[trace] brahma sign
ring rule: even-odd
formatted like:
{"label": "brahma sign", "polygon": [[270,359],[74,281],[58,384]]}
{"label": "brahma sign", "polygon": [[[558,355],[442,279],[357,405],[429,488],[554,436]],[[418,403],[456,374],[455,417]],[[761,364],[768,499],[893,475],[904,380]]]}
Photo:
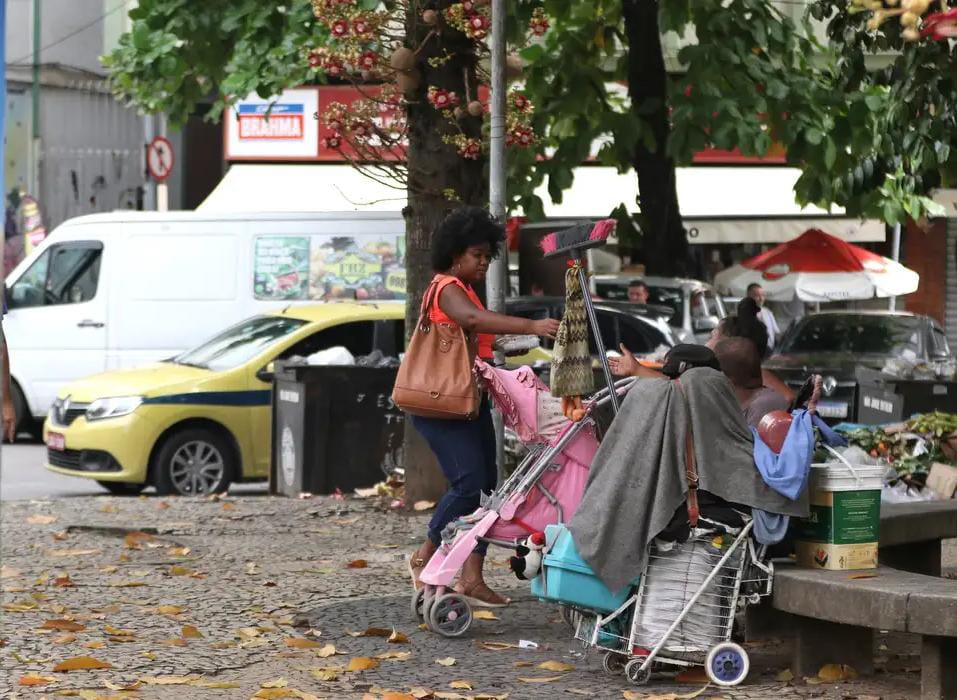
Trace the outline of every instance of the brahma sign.
{"label": "brahma sign", "polygon": [[252,95],[238,102],[225,120],[225,159],[230,160],[316,160],[319,148],[319,139],[317,114],[319,109],[319,88],[312,87],[286,90],[276,99],[265,99]]}

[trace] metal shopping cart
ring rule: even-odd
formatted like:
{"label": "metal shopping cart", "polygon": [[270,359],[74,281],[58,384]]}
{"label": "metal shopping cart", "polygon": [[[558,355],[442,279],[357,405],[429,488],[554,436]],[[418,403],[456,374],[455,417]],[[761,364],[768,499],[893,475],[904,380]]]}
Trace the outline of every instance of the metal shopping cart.
{"label": "metal shopping cart", "polygon": [[749,520],[736,534],[696,529],[685,543],[656,543],[652,545],[647,565],[632,595],[617,609],[607,614],[583,609],[575,610],[572,616],[576,638],[588,646],[604,652],[603,669],[610,674],[624,673],[633,684],[645,684],[654,671],[677,667],[703,666],[710,679],[719,686],[733,686],[742,682],[749,672],[749,659],[745,650],[730,640],[736,612],[770,594],[773,580],[773,565],[765,560],[765,548],[756,544],[751,534],[754,521]]}

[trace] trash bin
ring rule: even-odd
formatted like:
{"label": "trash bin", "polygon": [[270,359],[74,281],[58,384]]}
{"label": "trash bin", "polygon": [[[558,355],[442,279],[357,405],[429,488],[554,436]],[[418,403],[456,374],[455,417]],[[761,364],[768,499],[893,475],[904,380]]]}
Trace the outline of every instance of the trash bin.
{"label": "trash bin", "polygon": [[898,378],[865,368],[857,368],[854,373],[858,383],[858,396],[856,422],[867,424],[885,424],[908,418],[914,414],[941,411],[949,413],[957,412],[957,382],[943,379],[933,380],[906,379]]}
{"label": "trash bin", "polygon": [[397,369],[353,366],[320,366],[294,365],[280,362],[276,364],[273,395],[273,457],[270,472],[270,493],[297,496],[302,493],[332,494],[337,488],[344,492],[376,484],[401,465],[404,414],[390,401]]}

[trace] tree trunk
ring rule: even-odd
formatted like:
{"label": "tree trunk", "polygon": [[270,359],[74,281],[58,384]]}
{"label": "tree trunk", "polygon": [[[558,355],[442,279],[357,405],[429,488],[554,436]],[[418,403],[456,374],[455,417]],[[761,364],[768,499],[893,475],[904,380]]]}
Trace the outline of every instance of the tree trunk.
{"label": "tree trunk", "polygon": [[[433,275],[430,261],[431,241],[434,230],[450,210],[462,205],[486,206],[488,193],[484,156],[476,160],[466,159],[459,155],[455,146],[443,142],[442,136],[456,133],[444,116],[427,101],[427,89],[431,86],[455,92],[464,103],[467,95],[477,100],[476,60],[472,42],[457,32],[447,31],[428,41],[418,55],[418,69],[422,72],[423,80],[416,94],[408,99],[409,148],[407,157],[408,177],[408,205],[403,212],[406,222],[406,282],[407,286],[406,331],[409,337],[417,321],[423,293]],[[407,503],[411,504],[418,500],[436,500],[446,489],[445,481],[428,446],[407,420],[404,453]],[[459,122],[469,136],[481,137],[481,119],[471,117]],[[416,17],[409,17],[409,26],[421,42],[425,33],[422,28],[415,28]],[[428,58],[441,58],[448,55],[452,57],[433,66],[428,63]],[[454,200],[445,194],[451,191],[455,194]],[[442,9],[451,3],[441,2]]]}
{"label": "tree trunk", "polygon": [[650,151],[640,139],[633,155],[633,166],[637,174],[642,224],[641,248],[647,272],[659,275],[687,275],[693,271],[689,247],[681,218],[676,189],[675,166],[666,149],[670,129],[667,88],[668,80],[661,43],[658,19],[659,0],[623,0],[622,8],[628,42],[628,89],[633,111],[654,103],[654,111],[639,116],[654,135],[655,149]]}

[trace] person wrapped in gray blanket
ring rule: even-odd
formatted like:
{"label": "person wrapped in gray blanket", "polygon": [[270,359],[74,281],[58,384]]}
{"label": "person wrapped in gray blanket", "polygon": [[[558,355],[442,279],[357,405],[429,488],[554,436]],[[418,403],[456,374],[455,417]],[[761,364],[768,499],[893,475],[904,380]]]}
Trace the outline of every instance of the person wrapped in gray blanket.
{"label": "person wrapped in gray blanket", "polygon": [[707,366],[686,370],[677,381],[664,378],[639,379],[637,385],[630,390],[594,458],[581,504],[568,526],[579,553],[609,590],[618,591],[643,572],[651,540],[667,526],[677,508],[686,502],[688,490],[685,449],[687,430],[691,427],[700,489],[727,501],[770,512],[802,517],[808,516],[807,497],[792,501],[769,488],[754,465],[753,439],[726,375]]}

